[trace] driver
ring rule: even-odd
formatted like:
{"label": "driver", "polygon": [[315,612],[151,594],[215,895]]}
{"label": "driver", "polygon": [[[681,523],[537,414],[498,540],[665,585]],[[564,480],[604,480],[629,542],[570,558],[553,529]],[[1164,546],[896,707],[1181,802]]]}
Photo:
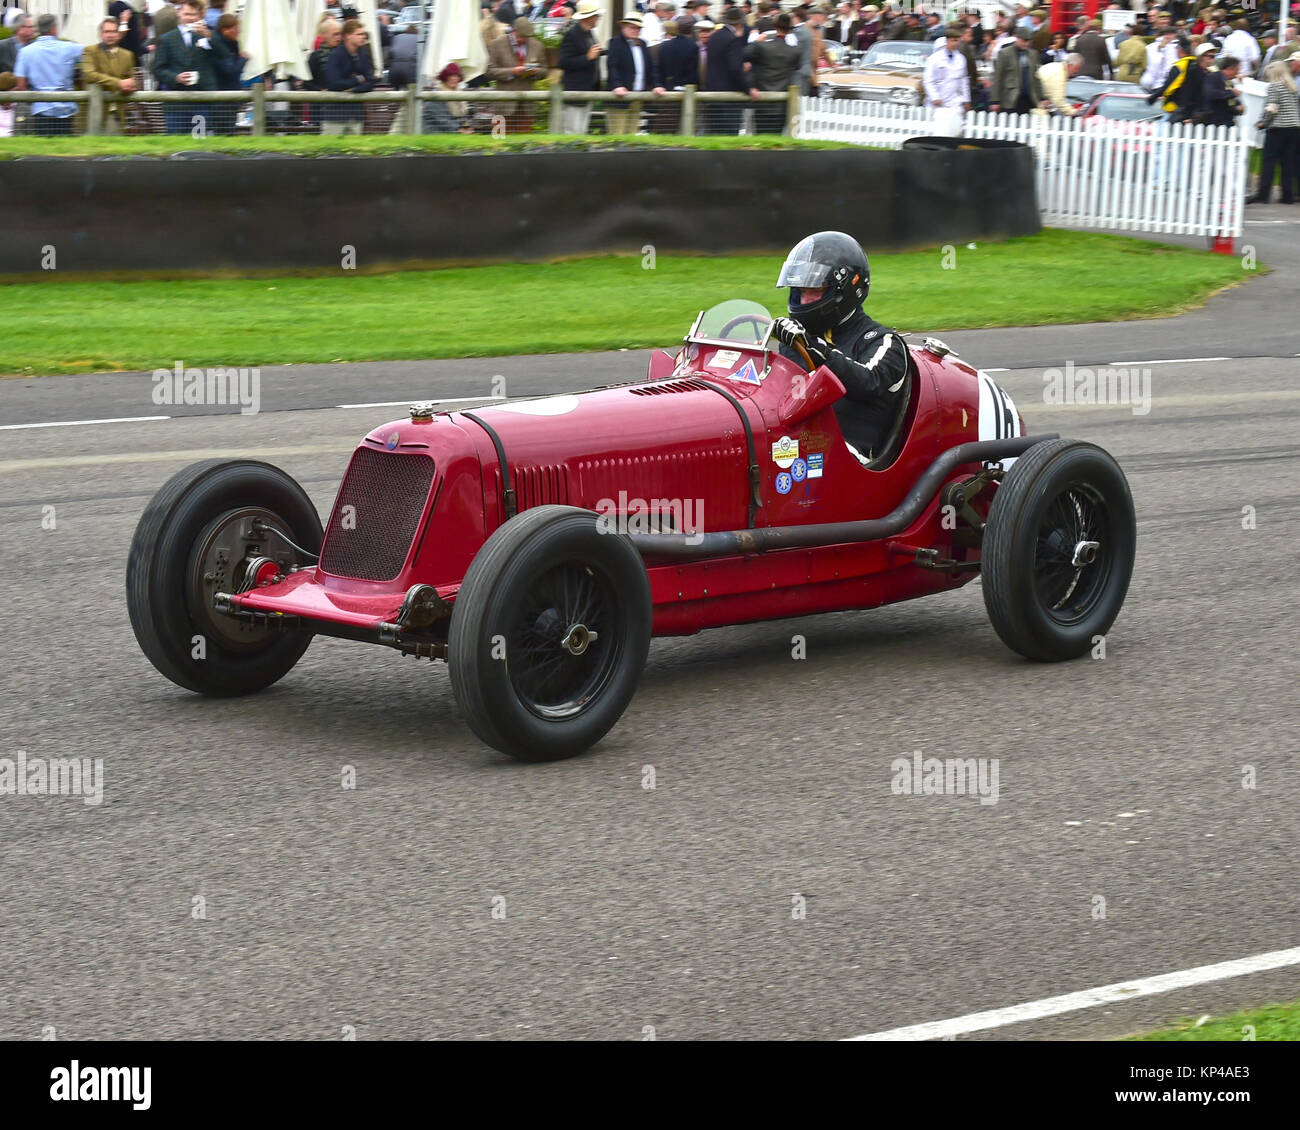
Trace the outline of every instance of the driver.
{"label": "driver", "polygon": [[899,402],[909,362],[906,346],[899,334],[868,317],[862,305],[869,291],[869,266],[867,256],[855,239],[841,232],[825,231],[806,237],[792,249],[783,265],[776,286],[789,288],[788,317],[778,318],[771,332],[781,343],[781,355],[802,363],[793,343],[801,340],[816,363],[826,365],[843,383],[848,394],[835,403],[834,409],[847,445],[863,463],[869,462],[902,406]]}

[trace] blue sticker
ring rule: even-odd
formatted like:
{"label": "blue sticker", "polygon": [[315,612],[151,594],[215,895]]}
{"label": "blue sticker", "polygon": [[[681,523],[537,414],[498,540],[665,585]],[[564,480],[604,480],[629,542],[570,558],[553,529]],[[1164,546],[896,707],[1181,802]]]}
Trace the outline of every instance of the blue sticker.
{"label": "blue sticker", "polygon": [[807,477],[808,469],[808,464],[804,459],[800,458],[795,460],[790,468],[790,474],[794,482],[802,482]]}
{"label": "blue sticker", "polygon": [[395,450],[400,441],[399,433],[394,432],[387,438],[386,446],[388,450]]}
{"label": "blue sticker", "polygon": [[731,379],[757,385],[761,383],[759,375],[753,360],[751,357],[741,369],[729,375]]}
{"label": "blue sticker", "polygon": [[807,470],[808,478],[819,478],[823,476],[824,457],[824,453],[810,453],[807,460]]}
{"label": "blue sticker", "polygon": [[783,471],[777,474],[775,482],[775,488],[778,494],[782,495],[786,495],[791,491],[793,483],[791,473]]}

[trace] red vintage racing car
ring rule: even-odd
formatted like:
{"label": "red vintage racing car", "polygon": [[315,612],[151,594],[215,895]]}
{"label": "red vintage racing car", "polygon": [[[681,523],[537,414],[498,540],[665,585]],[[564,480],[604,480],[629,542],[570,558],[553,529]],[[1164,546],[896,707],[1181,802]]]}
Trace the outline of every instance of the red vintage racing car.
{"label": "red vintage racing car", "polygon": [[177,473],[151,500],[134,535],[126,574],[129,615],[140,647],[161,673],[188,690],[221,697],[259,691],[287,674],[317,632],[387,646],[407,654],[448,660],[455,698],[477,736],[515,758],[538,762],[575,755],[601,740],[628,707],[654,635],[682,635],[717,626],[877,606],[961,586],[978,574],[992,625],[1010,648],[1035,661],[1080,657],[1111,627],[1127,592],[1135,553],[1135,513],[1125,475],[1112,457],[1091,443],[1023,433],[1023,422],[1005,391],[934,338],[912,347],[901,408],[886,439],[868,462],[844,442],[833,407],[846,390],[829,369],[794,363],[776,351],[769,312],[755,303],[734,299],[700,314],[678,352],[655,351],[646,381],[454,412],[423,405],[367,434],[353,453],[326,526],[297,481],[258,461],[206,460]]}

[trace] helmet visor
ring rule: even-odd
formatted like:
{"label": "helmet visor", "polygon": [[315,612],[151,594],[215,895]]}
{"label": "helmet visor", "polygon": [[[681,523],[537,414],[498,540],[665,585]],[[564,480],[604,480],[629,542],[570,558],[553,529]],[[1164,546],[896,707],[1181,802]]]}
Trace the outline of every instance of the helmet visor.
{"label": "helmet visor", "polygon": [[825,286],[832,272],[834,264],[816,255],[813,238],[809,238],[800,242],[790,253],[782,267],[776,285],[780,288],[809,288],[814,289]]}

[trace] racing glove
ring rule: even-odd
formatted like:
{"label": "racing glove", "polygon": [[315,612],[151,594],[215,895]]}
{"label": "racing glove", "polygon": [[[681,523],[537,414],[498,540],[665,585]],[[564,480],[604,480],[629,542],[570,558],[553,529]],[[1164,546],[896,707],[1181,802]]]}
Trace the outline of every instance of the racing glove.
{"label": "racing glove", "polygon": [[774,321],[772,332],[773,336],[785,346],[793,347],[796,341],[803,340],[806,344],[807,336],[805,328],[797,321],[788,317],[780,317]]}
{"label": "racing glove", "polygon": [[793,348],[796,342],[801,342],[814,360],[823,365],[829,353],[829,347],[821,338],[808,334],[807,330],[796,320],[788,317],[780,317],[773,324],[772,335],[785,346]]}

